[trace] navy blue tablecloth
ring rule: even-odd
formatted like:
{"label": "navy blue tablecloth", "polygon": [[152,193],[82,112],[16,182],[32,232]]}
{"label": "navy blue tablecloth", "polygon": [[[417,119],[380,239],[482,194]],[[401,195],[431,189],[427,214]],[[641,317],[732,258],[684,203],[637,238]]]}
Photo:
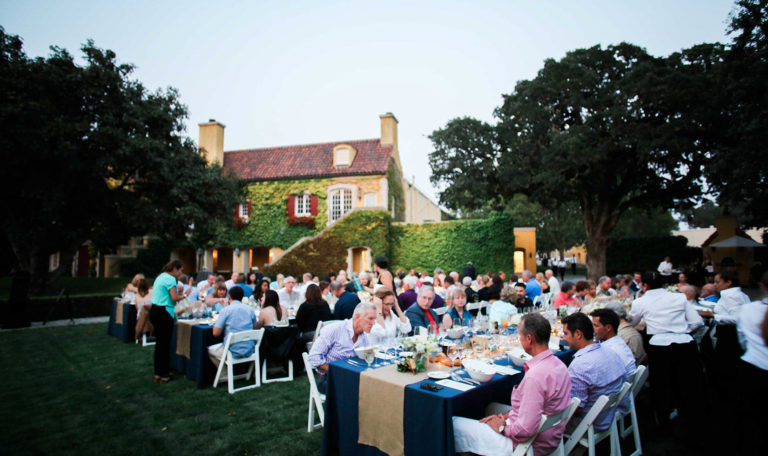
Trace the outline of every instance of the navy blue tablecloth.
{"label": "navy blue tablecloth", "polygon": [[117,337],[127,343],[135,343],[135,330],[137,315],[135,305],[125,303],[122,307],[122,324],[118,324],[116,321],[116,314],[120,298],[115,298],[113,301],[108,326],[108,334],[112,336]]}
{"label": "navy blue tablecloth", "polygon": [[222,337],[213,337],[212,325],[197,325],[192,327],[190,338],[190,355],[189,359],[176,353],[177,349],[177,325],[174,325],[170,349],[171,353],[171,368],[186,375],[187,377],[195,382],[198,388],[204,388],[212,386],[216,371],[217,366],[212,363],[208,355],[207,347],[216,343],[222,342]]}
{"label": "navy blue tablecloth", "polygon": [[[451,455],[455,454],[453,433],[452,416],[459,416],[478,419],[483,418],[486,405],[492,402],[509,403],[512,387],[520,383],[523,377],[522,373],[512,376],[495,375],[492,380],[466,392],[445,388],[435,393],[421,389],[420,384],[434,381],[429,379],[409,385],[405,388],[404,401],[404,431],[405,455]],[[337,361],[329,364],[322,451],[322,455],[384,455],[377,448],[358,444],[358,413],[359,375],[364,369],[349,364],[344,361]],[[556,354],[567,365],[572,359],[574,350],[569,350]]]}

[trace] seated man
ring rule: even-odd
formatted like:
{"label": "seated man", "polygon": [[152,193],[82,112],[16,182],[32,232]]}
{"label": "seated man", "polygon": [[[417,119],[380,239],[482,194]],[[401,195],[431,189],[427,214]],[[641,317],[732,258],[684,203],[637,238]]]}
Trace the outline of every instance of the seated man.
{"label": "seated man", "polygon": [[415,334],[419,332],[418,328],[423,327],[428,328],[432,326],[438,327],[439,318],[431,306],[434,300],[434,291],[431,286],[423,285],[419,291],[416,303],[406,310],[405,315],[409,320]]}
{"label": "seated man", "polygon": [[597,297],[609,297],[616,296],[617,292],[612,286],[612,279],[607,276],[601,276],[598,282],[597,293]]}
{"label": "seated man", "polygon": [[417,289],[418,278],[414,275],[408,275],[403,279],[402,284],[402,291],[398,297],[398,301],[400,308],[404,311],[408,309],[412,304],[416,302],[417,298],[416,287]]}
{"label": "seated man", "polygon": [[296,289],[296,279],[291,276],[287,276],[283,281],[284,288],[278,291],[279,300],[281,305],[290,310],[296,309],[303,301],[304,296]]}
{"label": "seated man", "polygon": [[718,299],[716,286],[711,283],[710,284],[706,284],[702,287],[701,294],[701,300],[706,301],[710,303],[717,303]]}
{"label": "seated man", "polygon": [[354,309],[352,318],[339,322],[324,327],[311,347],[309,354],[309,362],[319,375],[316,379],[318,389],[321,393],[326,394],[326,377],[329,363],[337,360],[350,358],[355,356],[354,348],[369,346],[369,340],[367,335],[371,330],[376,321],[377,311],[375,304],[364,302],[358,304]]}
{"label": "seated man", "polygon": [[537,280],[535,278],[532,272],[528,270],[524,270],[522,274],[522,278],[525,284],[526,288],[526,293],[528,297],[532,300],[541,295],[542,294],[541,287]]}
{"label": "seated man", "polygon": [[242,275],[239,275],[235,286],[236,286],[243,289],[244,293],[244,297],[250,298],[253,294],[253,288],[246,284],[246,277],[244,274],[240,274]]}
{"label": "seated man", "polygon": [[[567,368],[548,348],[551,327],[548,321],[538,313],[523,315],[518,331],[523,349],[534,358],[525,363],[526,372],[521,383],[511,393],[511,409],[503,414],[489,416],[479,421],[461,417],[453,417],[455,448],[456,452],[470,452],[483,455],[512,454],[515,444],[528,440],[537,432],[540,420],[542,414],[553,415],[562,411],[569,405],[571,393],[571,383]],[[549,454],[558,446],[566,424],[562,422],[537,436],[533,443],[534,454]]]}
{"label": "seated man", "polygon": [[569,281],[564,281],[561,286],[561,290],[555,298],[553,302],[555,309],[559,309],[561,307],[573,307],[578,305],[576,298],[573,297],[575,292],[575,288],[573,283]]}
{"label": "seated man", "polygon": [[[592,323],[588,317],[582,313],[577,312],[562,319],[564,340],[570,348],[577,350],[568,369],[572,385],[571,396],[577,398],[581,401],[578,409],[566,427],[566,433],[572,432],[585,416],[600,395],[611,395],[619,392],[625,380],[625,368],[620,358],[612,351],[603,348],[593,340],[594,330]],[[600,414],[594,423],[595,429],[599,431],[608,430],[613,417],[613,410],[608,410]]]}
{"label": "seated man", "polygon": [[[254,329],[257,322],[256,315],[252,308],[241,303],[243,296],[243,289],[234,285],[229,291],[228,306],[223,307],[213,328],[213,333],[214,337],[224,336],[224,342],[230,333]],[[242,358],[247,357],[253,354],[255,345],[254,341],[243,341],[230,346],[229,350],[235,358]],[[209,356],[212,362],[218,367],[224,355],[224,343],[219,343],[208,347]]]}
{"label": "seated man", "polygon": [[521,282],[516,282],[515,287],[516,299],[511,303],[514,304],[517,309],[521,311],[526,308],[533,307],[533,303],[531,298],[527,296],[527,287],[525,283]]}
{"label": "seated man", "polygon": [[636,366],[640,364],[644,359],[646,355],[645,349],[643,343],[642,335],[636,330],[632,324],[627,321],[627,314],[626,310],[622,304],[617,302],[611,302],[606,305],[605,309],[609,309],[615,312],[619,318],[619,324],[617,332],[617,335],[625,342],[632,352],[634,357]]}
{"label": "seated man", "polygon": [[330,292],[337,298],[337,300],[333,310],[333,316],[335,320],[345,320],[351,318],[356,307],[360,303],[360,299],[356,293],[350,292],[345,290],[344,285],[339,281],[337,280],[330,283]]}
{"label": "seated man", "polygon": [[[636,364],[634,356],[631,350],[621,337],[618,337],[617,332],[619,325],[619,317],[612,309],[597,309],[590,314],[591,315],[596,339],[599,341],[602,348],[612,351],[620,358],[623,363],[625,371],[625,381],[630,383],[636,370]],[[630,406],[628,395],[620,406],[621,413],[628,413]]]}

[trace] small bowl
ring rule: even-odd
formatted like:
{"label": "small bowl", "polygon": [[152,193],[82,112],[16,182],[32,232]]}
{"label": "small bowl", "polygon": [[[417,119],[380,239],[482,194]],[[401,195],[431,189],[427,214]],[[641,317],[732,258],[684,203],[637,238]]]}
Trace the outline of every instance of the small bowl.
{"label": "small bowl", "polygon": [[490,381],[493,377],[495,373],[494,369],[488,364],[478,360],[467,359],[462,363],[465,369],[472,379],[476,380],[482,383]]}
{"label": "small bowl", "polygon": [[515,347],[507,350],[507,354],[508,358],[514,366],[519,367],[523,367],[524,363],[533,358],[525,352],[521,347]]}
{"label": "small bowl", "polygon": [[457,327],[453,327],[447,331],[447,336],[452,339],[458,339],[463,337],[464,335],[464,328],[460,326],[455,326]]}

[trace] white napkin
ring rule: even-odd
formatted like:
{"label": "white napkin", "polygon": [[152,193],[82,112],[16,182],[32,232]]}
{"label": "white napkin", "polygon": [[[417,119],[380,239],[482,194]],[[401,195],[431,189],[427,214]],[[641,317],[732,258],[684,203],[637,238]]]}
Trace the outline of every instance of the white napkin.
{"label": "white napkin", "polygon": [[508,366],[494,364],[490,366],[495,370],[495,372],[501,375],[515,375],[521,372],[518,370]]}
{"label": "white napkin", "polygon": [[441,381],[434,382],[442,386],[462,391],[467,391],[475,387],[474,386],[459,382],[454,381],[449,379],[439,380]]}
{"label": "white napkin", "polygon": [[391,360],[396,359],[396,357],[392,355],[385,353],[381,352],[377,352],[375,356],[377,358],[384,360]]}

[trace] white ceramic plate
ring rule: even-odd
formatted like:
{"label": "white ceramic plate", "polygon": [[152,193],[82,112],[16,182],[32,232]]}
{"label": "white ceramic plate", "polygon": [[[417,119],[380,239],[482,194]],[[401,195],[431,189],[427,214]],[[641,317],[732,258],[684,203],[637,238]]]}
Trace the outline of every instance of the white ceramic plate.
{"label": "white ceramic plate", "polygon": [[427,373],[428,377],[433,379],[440,380],[449,378],[449,373],[444,371],[432,371]]}

